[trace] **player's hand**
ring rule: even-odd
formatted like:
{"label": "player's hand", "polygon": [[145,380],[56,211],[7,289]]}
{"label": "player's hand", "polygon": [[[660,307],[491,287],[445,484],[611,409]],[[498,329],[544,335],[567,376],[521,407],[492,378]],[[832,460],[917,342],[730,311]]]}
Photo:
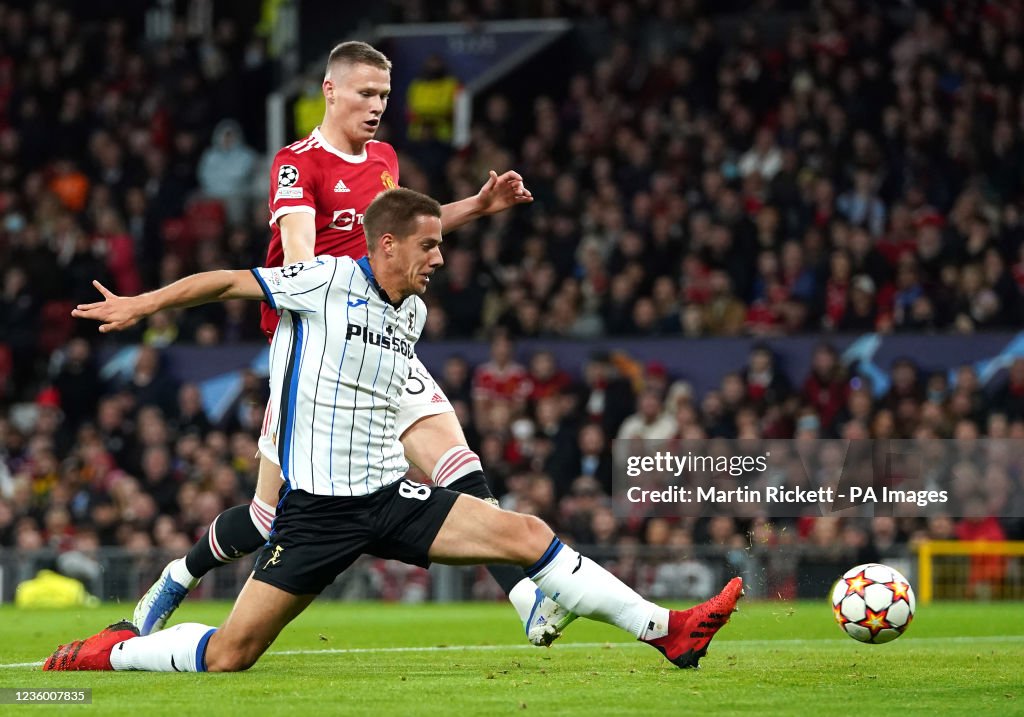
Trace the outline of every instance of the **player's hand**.
{"label": "player's hand", "polygon": [[140,297],[120,297],[109,290],[98,281],[94,280],[93,285],[104,297],[104,301],[87,304],[79,304],[72,312],[73,317],[93,320],[102,322],[98,330],[102,333],[124,330],[133,326],[149,314],[142,308]]}
{"label": "player's hand", "polygon": [[494,214],[505,210],[515,205],[529,203],[533,201],[532,195],[525,185],[522,178],[517,172],[510,170],[499,176],[495,171],[491,170],[487,181],[476,196],[483,214]]}

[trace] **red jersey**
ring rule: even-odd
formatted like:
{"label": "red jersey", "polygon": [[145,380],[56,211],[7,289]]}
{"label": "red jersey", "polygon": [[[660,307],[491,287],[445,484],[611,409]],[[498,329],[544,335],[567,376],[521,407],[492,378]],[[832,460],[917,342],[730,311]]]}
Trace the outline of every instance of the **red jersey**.
{"label": "red jersey", "polygon": [[495,400],[514,400],[527,398],[531,388],[531,383],[526,368],[512,360],[502,367],[493,361],[489,361],[475,369],[472,385],[472,394],[474,399]]}
{"label": "red jersey", "polygon": [[[390,144],[376,141],[368,141],[361,156],[346,154],[327,143],[317,127],[310,136],[278,151],[271,167],[269,201],[271,235],[265,267],[282,266],[284,253],[278,220],[288,213],[305,212],[314,215],[316,231],[314,255],[348,256],[356,260],[366,254],[366,243],[363,226],[363,213],[379,192],[398,186],[399,172],[397,156]],[[279,320],[277,313],[266,304],[261,302],[261,328],[268,337],[272,337]]]}

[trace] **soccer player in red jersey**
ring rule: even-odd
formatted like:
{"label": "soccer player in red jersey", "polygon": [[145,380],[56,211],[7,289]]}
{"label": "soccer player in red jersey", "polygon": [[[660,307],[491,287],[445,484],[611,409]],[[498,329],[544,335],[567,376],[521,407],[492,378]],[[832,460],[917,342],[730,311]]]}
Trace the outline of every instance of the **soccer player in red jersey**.
{"label": "soccer player in red jersey", "polygon": [[[362,257],[367,250],[363,224],[364,211],[379,192],[399,185],[400,169],[394,147],[374,139],[391,92],[390,61],[372,46],[359,42],[344,42],[330,52],[322,89],[327,104],[323,122],[309,136],[277,152],[271,169],[269,200],[271,236],[266,266],[275,267],[309,260],[318,255]],[[273,400],[268,405],[260,438],[260,469],[256,494],[250,505],[235,506],[221,513],[185,557],[171,562],[136,606],[133,621],[143,635],[160,629],[189,592],[211,569],[238,559],[263,546],[269,536],[282,481],[276,442],[281,414]],[[406,382],[396,429],[408,460],[430,476],[434,484],[494,502],[477,455],[468,448],[466,438],[446,396],[417,358],[414,362]],[[547,646],[575,616],[544,595],[518,566],[496,565],[488,568],[515,606],[531,643]],[[493,171],[477,195],[442,206],[441,222],[446,233],[477,218],[533,201],[520,175],[510,170],[499,176]],[[272,337],[280,316],[267,305],[262,305],[261,326],[268,337]]]}

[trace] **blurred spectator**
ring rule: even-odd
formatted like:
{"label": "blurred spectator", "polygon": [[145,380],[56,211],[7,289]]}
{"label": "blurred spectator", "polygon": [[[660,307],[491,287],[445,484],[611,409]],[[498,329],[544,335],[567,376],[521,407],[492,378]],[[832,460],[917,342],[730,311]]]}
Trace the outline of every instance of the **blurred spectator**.
{"label": "blurred spectator", "polygon": [[846,332],[854,331],[859,332],[871,332],[877,329],[879,320],[877,306],[875,302],[876,285],[871,277],[863,274],[853,278],[847,305],[837,326],[838,330]]}
{"label": "blurred spectator", "polygon": [[1024,358],[1016,358],[1010,366],[1006,382],[996,393],[993,398],[993,408],[1002,413],[1011,421],[1024,420]]}
{"label": "blurred spectator", "polygon": [[245,143],[241,127],[237,121],[223,118],[215,127],[210,145],[202,154],[198,162],[197,174],[200,187],[206,196],[223,201],[227,212],[227,217],[232,224],[237,224],[247,218],[249,202],[263,189],[263,178],[257,170],[259,163],[258,154]]}
{"label": "blurred spectator", "polygon": [[442,302],[447,320],[447,335],[453,337],[470,337],[476,332],[484,305],[486,290],[474,266],[475,259],[469,251],[459,249],[447,253],[440,282]]}
{"label": "blurred spectator", "polygon": [[481,415],[488,410],[490,406],[497,402],[510,402],[518,406],[524,402],[529,393],[530,387],[526,370],[523,366],[514,360],[515,347],[511,340],[499,332],[491,342],[491,359],[475,369],[472,384],[472,395],[476,414]]}
{"label": "blurred spectator", "polygon": [[[999,587],[1006,574],[1008,563],[1006,557],[978,555],[970,557],[970,564],[967,585],[967,595],[974,598],[989,599],[998,594]],[[1006,540],[1005,532],[996,518],[989,516],[987,508],[978,501],[972,501],[965,507],[968,517],[957,523],[955,533],[958,540],[967,540],[1002,541]]]}
{"label": "blurred spectator", "polygon": [[714,271],[710,274],[709,281],[710,293],[708,301],[703,307],[701,325],[703,332],[713,336],[729,336],[738,335],[743,329],[746,311],[742,302],[734,295],[729,275],[724,271]]}
{"label": "blurred spectator", "polygon": [[38,298],[31,292],[26,273],[19,266],[10,266],[3,272],[3,283],[0,289],[0,334],[6,347],[10,350],[13,363],[12,379],[16,385],[29,382],[34,367],[35,339],[37,324]]}
{"label": "blurred spectator", "polygon": [[177,388],[174,379],[169,373],[158,350],[152,346],[144,345],[139,347],[133,372],[129,381],[125,387],[133,397],[136,406],[155,406],[167,414],[173,413],[175,405]]}
{"label": "blurred spectator", "polygon": [[803,386],[802,399],[815,410],[825,431],[830,432],[837,416],[847,401],[849,394],[849,383],[844,368],[840,363],[836,350],[830,344],[822,344],[816,347],[812,356],[811,371]]}
{"label": "blurred spectator", "polygon": [[69,429],[74,430],[84,421],[91,419],[103,392],[98,370],[89,343],[82,339],[73,339],[67,346],[55,352],[51,360],[51,373]]}
{"label": "blurred spectator", "polygon": [[554,479],[554,488],[557,499],[561,499],[569,493],[574,482],[581,477],[593,478],[605,495],[612,495],[612,472],[610,447],[600,426],[588,423],[580,428],[574,445],[565,445],[564,450],[553,454],[548,467]]}
{"label": "blurred spectator", "polygon": [[178,435],[193,433],[204,436],[212,427],[203,408],[201,395],[199,387],[191,383],[186,383],[179,388],[178,393],[177,409],[175,413],[175,427]]}
{"label": "blurred spectator", "polygon": [[770,181],[782,169],[782,155],[774,140],[772,133],[768,128],[761,128],[757,133],[754,145],[745,153],[741,156],[738,165],[739,174],[745,177],[755,173],[766,181]]}
{"label": "blurred spectator", "polygon": [[460,89],[460,84],[457,78],[450,72],[441,56],[432,53],[424,62],[419,75],[410,83],[406,98],[408,110],[407,137],[414,142],[425,142],[432,139],[450,143],[453,136],[453,124],[455,100]]}
{"label": "blurred spectator", "polygon": [[634,409],[635,398],[629,381],[624,378],[612,362],[612,357],[605,352],[598,352],[591,356],[584,367],[581,403],[581,411],[583,420],[600,422],[606,433],[614,433],[625,419]]}
{"label": "blurred spectator", "polygon": [[295,135],[299,137],[308,137],[320,123],[324,116],[325,110],[325,103],[320,80],[321,76],[309,76],[304,83],[302,92],[293,105],[293,118]]}
{"label": "blurred spectator", "polygon": [[765,406],[782,404],[788,397],[792,391],[788,376],[775,365],[776,359],[774,354],[768,346],[762,344],[754,347],[751,351],[748,364],[744,372],[743,378],[746,388],[746,400],[755,406],[763,409]]}
{"label": "blurred spectator", "polygon": [[667,439],[676,435],[678,428],[673,416],[663,411],[662,392],[656,389],[648,388],[638,397],[638,411],[628,417],[623,421],[616,437],[622,439],[642,438],[651,439]]}
{"label": "blurred spectator", "polygon": [[558,365],[556,356],[552,351],[542,350],[533,354],[530,359],[528,369],[530,388],[529,399],[533,401],[566,393],[571,386],[572,380],[568,373],[561,369]]}
{"label": "blurred spectator", "polygon": [[107,270],[113,278],[115,294],[136,295],[142,292],[142,282],[137,267],[135,245],[133,238],[128,234],[118,213],[113,208],[107,208],[100,211],[96,218],[96,235],[92,241],[96,251],[105,257]]}
{"label": "blurred spectator", "polygon": [[874,179],[870,171],[866,168],[860,168],[855,171],[851,189],[838,197],[836,204],[839,213],[852,225],[866,228],[874,238],[881,237],[885,229],[886,215],[885,207],[881,200],[875,195]]}
{"label": "blurred spectator", "polygon": [[88,177],[77,168],[73,160],[67,159],[56,161],[54,167],[54,175],[48,186],[65,208],[73,212],[79,212],[84,209],[89,195],[90,185]]}

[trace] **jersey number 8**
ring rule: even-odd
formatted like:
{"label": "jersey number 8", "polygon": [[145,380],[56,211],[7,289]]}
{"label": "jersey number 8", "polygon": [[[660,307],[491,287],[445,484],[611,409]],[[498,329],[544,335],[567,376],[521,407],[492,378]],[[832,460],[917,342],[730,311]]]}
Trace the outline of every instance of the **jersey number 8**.
{"label": "jersey number 8", "polygon": [[412,482],[404,479],[400,484],[398,492],[402,497],[419,500],[427,500],[430,494],[430,488],[425,485]]}

